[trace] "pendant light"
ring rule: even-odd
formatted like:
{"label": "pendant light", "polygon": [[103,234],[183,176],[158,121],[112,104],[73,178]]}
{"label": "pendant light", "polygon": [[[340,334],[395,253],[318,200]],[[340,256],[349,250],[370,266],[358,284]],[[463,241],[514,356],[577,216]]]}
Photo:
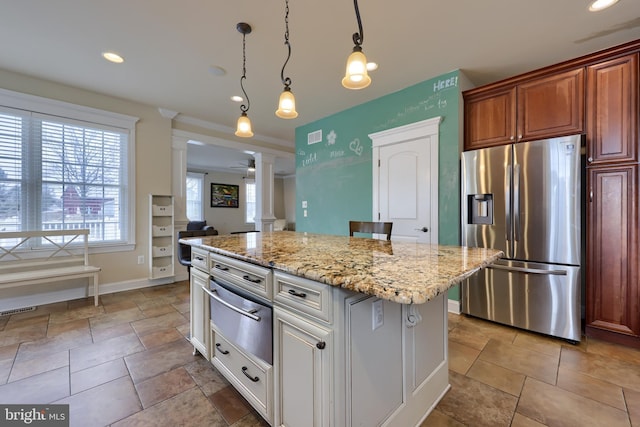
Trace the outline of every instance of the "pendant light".
{"label": "pendant light", "polygon": [[289,77],[284,78],[284,71],[291,55],[291,45],[289,41],[289,29],[288,24],[289,8],[289,4],[288,0],[285,0],[285,44],[288,49],[288,54],[281,71],[281,80],[284,86],[284,89],[279,98],[278,108],[275,114],[279,117],[285,119],[292,119],[297,118],[298,114],[295,108],[295,98],[290,88],[291,80]]}
{"label": "pendant light", "polygon": [[237,122],[237,129],[234,135],[241,137],[252,137],[253,133],[251,127],[251,123],[247,115],[250,106],[250,102],[247,94],[244,88],[244,80],[246,80],[246,51],[245,38],[251,31],[251,26],[246,23],[237,23],[237,29],[243,36],[243,61],[242,76],[240,80],[240,84],[246,100],[246,106],[244,103],[240,106],[241,114]]}
{"label": "pendant light", "polygon": [[361,44],[363,43],[364,36],[357,0],[354,0],[354,5],[359,31],[353,34],[353,40],[355,45],[352,52],[348,58],[347,63],[345,76],[342,80],[342,84],[345,88],[352,89],[361,89],[367,87],[371,83],[371,79],[368,75],[367,68],[367,61],[365,56],[362,52]]}

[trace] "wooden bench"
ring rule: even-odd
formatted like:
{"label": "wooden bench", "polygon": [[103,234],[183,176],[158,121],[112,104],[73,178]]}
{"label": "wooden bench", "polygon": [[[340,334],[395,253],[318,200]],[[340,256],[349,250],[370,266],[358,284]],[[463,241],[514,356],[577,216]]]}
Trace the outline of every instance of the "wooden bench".
{"label": "wooden bench", "polygon": [[98,305],[99,288],[98,274],[102,269],[89,265],[88,250],[88,229],[70,230],[31,231],[17,232],[0,232],[0,289],[72,279],[83,278],[92,278],[95,305]]}

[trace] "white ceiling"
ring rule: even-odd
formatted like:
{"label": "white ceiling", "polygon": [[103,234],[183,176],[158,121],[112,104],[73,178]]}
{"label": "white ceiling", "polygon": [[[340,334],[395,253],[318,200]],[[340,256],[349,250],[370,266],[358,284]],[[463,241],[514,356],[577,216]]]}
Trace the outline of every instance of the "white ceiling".
{"label": "white ceiling", "polygon": [[[372,74],[372,85],[361,91],[344,90],[341,84],[346,58],[353,48],[352,35],[358,29],[351,0],[290,0],[289,26],[292,55],[284,74],[291,77],[299,115],[295,120],[278,119],[274,113],[282,84],[279,76],[287,53],[284,44],[284,0],[180,0],[4,0],[0,12],[0,68],[127,99],[178,112],[181,116],[207,121],[229,132],[231,141],[240,109],[229,97],[241,93],[239,81],[242,73],[242,35],[235,29],[238,22],[248,22],[254,29],[246,38],[246,89],[251,102],[249,113],[257,139],[294,145],[295,127],[459,68],[476,84],[480,85],[640,38],[640,0],[624,0],[600,13],[587,12],[589,0],[394,0],[359,0],[364,32],[363,50],[369,60],[379,63],[380,68]],[[242,163],[251,155],[231,152],[212,157],[221,166]],[[99,54],[108,49],[124,55],[125,63],[117,65],[104,61]],[[214,76],[209,70],[212,64],[226,69],[226,75]],[[276,166],[278,174],[293,170],[291,161]]]}

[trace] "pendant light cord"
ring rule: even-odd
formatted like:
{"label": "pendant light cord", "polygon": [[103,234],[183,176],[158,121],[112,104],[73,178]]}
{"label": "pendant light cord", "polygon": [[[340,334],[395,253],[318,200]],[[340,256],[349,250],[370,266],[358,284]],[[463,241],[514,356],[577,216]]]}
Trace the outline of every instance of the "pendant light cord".
{"label": "pendant light cord", "polygon": [[353,41],[356,46],[359,47],[362,45],[364,38],[363,29],[360,14],[357,0],[354,0],[354,7],[358,25],[358,28],[359,32],[354,33],[353,36]]}
{"label": "pendant light cord", "polygon": [[288,0],[285,0],[285,40],[284,44],[288,47],[288,54],[281,71],[281,80],[285,87],[285,90],[290,88],[291,83],[291,79],[288,77],[284,78],[284,71],[287,64],[291,56],[291,45],[289,41],[289,28],[288,23],[289,9],[289,5]]}
{"label": "pendant light cord", "polygon": [[243,67],[242,69],[243,73],[240,82],[241,88],[243,92],[244,96],[246,100],[246,105],[243,103],[240,107],[241,112],[246,113],[249,109],[250,105],[250,101],[247,94],[243,84],[244,80],[246,80],[246,42],[245,44],[246,33],[243,32]]}

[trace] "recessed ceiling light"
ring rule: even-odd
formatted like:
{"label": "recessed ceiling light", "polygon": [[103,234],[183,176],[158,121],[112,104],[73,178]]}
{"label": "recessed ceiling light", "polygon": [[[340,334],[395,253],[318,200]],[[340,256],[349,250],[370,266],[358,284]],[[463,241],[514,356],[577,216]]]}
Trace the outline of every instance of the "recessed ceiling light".
{"label": "recessed ceiling light", "polygon": [[212,65],[209,67],[209,71],[212,75],[217,76],[222,76],[226,74],[226,70],[223,68],[219,66],[215,65]]}
{"label": "recessed ceiling light", "polygon": [[367,70],[370,71],[374,71],[378,69],[378,64],[374,62],[368,62],[366,65]]}
{"label": "recessed ceiling light", "polygon": [[113,52],[103,52],[102,54],[103,58],[111,62],[116,63],[122,63],[124,62],[124,58],[118,54]]}
{"label": "recessed ceiling light", "polygon": [[594,0],[589,7],[589,11],[595,12],[600,11],[609,7],[613,5],[619,1],[620,0]]}
{"label": "recessed ceiling light", "polygon": [[235,102],[242,102],[243,100],[244,99],[240,96],[235,95],[231,96],[231,100]]}

